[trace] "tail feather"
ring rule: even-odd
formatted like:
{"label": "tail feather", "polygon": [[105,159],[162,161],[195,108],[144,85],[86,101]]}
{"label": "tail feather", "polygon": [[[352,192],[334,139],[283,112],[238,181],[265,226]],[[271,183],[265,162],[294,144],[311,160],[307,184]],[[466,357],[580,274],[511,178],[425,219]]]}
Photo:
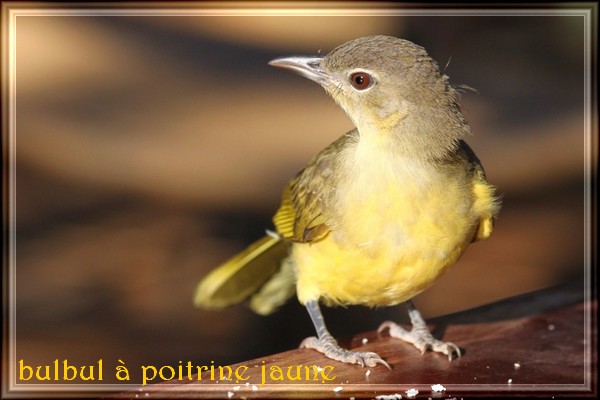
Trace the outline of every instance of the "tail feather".
{"label": "tail feather", "polygon": [[288,254],[288,245],[279,238],[267,235],[257,241],[208,274],[198,285],[194,297],[195,306],[207,309],[220,309],[240,303],[259,290],[264,283],[280,269],[282,261]]}
{"label": "tail feather", "polygon": [[255,312],[261,315],[267,315],[273,313],[289,300],[296,292],[295,269],[294,262],[288,257],[282,261],[281,268],[261,287],[259,291],[252,296],[249,304],[251,309]]}

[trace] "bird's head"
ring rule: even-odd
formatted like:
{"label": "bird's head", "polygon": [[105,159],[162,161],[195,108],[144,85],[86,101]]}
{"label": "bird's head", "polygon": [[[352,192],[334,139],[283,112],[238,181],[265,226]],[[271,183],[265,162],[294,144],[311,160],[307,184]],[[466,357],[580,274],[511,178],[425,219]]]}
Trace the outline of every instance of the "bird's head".
{"label": "bird's head", "polygon": [[[341,45],[323,57],[288,57],[271,60],[270,65],[291,70],[320,84],[327,92],[345,111],[357,127],[361,135],[373,133],[377,135],[395,133],[412,142],[428,142],[434,154],[454,147],[457,140],[469,132],[468,126],[464,120],[457,105],[458,93],[449,83],[447,76],[440,73],[436,63],[423,48],[409,41],[389,36],[372,36],[355,39]],[[445,127],[444,132],[440,132],[440,127]]]}

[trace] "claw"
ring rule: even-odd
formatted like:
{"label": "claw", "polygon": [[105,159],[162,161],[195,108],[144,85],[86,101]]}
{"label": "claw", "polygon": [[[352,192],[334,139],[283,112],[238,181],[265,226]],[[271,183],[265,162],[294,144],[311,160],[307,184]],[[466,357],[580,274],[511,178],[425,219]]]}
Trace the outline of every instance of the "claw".
{"label": "claw", "polygon": [[449,351],[447,348],[447,352],[446,354],[448,355],[449,361],[451,361],[453,357],[453,355],[455,352],[457,356],[459,359],[462,355],[460,348],[453,343],[451,342],[445,342],[445,344],[446,346],[451,348]]}
{"label": "claw", "polygon": [[380,364],[384,365],[387,369],[391,371],[392,369],[390,365],[384,360],[380,358],[373,361],[375,361],[375,365],[372,366],[375,366],[376,364]]}

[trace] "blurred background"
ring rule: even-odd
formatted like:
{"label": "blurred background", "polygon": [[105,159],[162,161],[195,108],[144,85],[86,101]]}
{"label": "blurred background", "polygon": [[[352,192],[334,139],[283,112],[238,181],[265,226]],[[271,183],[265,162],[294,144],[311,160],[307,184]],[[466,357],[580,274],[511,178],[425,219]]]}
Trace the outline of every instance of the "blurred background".
{"label": "blurred background", "polygon": [[[138,365],[173,365],[190,360],[196,365],[232,363],[290,349],[314,332],[309,317],[295,299],[276,315],[260,318],[243,305],[220,312],[199,311],[191,305],[195,286],[211,269],[264,234],[277,207],[283,186],[314,154],[352,127],[351,122],[319,86],[291,73],[269,67],[266,62],[278,56],[325,53],[349,39],[372,34],[396,35],[425,47],[455,85],[465,84],[477,90],[464,92],[461,105],[475,135],[468,140],[484,164],[490,181],[498,186],[504,205],[491,240],[471,246],[461,260],[432,288],[416,298],[416,304],[428,318],[470,308],[569,281],[579,281],[583,290],[585,216],[584,177],[587,143],[584,134],[584,19],[577,16],[315,16],[19,16],[17,20],[16,242],[17,358],[31,365],[46,365],[57,359],[88,366],[101,358],[110,372],[121,358],[136,380]],[[404,307],[376,310],[356,308],[327,310],[325,316],[335,337],[376,329],[383,319],[406,320]]]}

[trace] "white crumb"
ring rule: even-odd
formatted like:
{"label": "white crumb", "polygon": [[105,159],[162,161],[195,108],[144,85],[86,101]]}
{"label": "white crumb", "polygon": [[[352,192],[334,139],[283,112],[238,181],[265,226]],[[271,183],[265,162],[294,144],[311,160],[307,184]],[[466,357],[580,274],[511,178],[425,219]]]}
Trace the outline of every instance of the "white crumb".
{"label": "white crumb", "polygon": [[405,391],[407,397],[412,398],[413,398],[420,392],[416,389],[412,388]]}
{"label": "white crumb", "polygon": [[508,384],[512,384],[512,379],[508,379]]}
{"label": "white crumb", "polygon": [[379,395],[374,398],[377,400],[401,400],[402,398],[402,396],[401,395],[396,393],[397,394],[383,395]]}
{"label": "white crumb", "polygon": [[342,391],[343,389],[343,387],[340,386],[336,387],[332,390],[337,393],[338,392]]}
{"label": "white crumb", "polygon": [[252,386],[252,390],[254,391],[258,391],[259,388],[257,387],[259,386],[253,385]]}
{"label": "white crumb", "polygon": [[361,342],[362,342],[363,346],[364,345],[368,343],[368,339],[366,338],[367,337],[363,338]]}
{"label": "white crumb", "polygon": [[318,372],[322,372],[323,370],[323,368],[319,366],[316,366],[316,368]]}
{"label": "white crumb", "polygon": [[235,386],[231,389],[234,391],[238,391],[240,388],[240,386]]}
{"label": "white crumb", "polygon": [[251,383],[247,382],[246,381],[245,386],[249,386],[250,384]]}
{"label": "white crumb", "polygon": [[521,367],[520,363],[516,362],[515,364],[514,362],[514,369],[519,369]]}
{"label": "white crumb", "polygon": [[441,392],[446,390],[446,389],[443,385],[439,384],[436,384],[431,386],[432,391],[437,392]]}
{"label": "white crumb", "polygon": [[367,370],[365,373],[365,377],[367,377],[368,378],[371,373],[371,370]]}
{"label": "white crumb", "polygon": [[555,330],[555,325],[553,324],[549,324],[547,328],[548,328],[549,331],[551,331]]}
{"label": "white crumb", "polygon": [[235,392],[229,391],[227,393],[227,397],[229,398],[233,397],[234,393]]}

